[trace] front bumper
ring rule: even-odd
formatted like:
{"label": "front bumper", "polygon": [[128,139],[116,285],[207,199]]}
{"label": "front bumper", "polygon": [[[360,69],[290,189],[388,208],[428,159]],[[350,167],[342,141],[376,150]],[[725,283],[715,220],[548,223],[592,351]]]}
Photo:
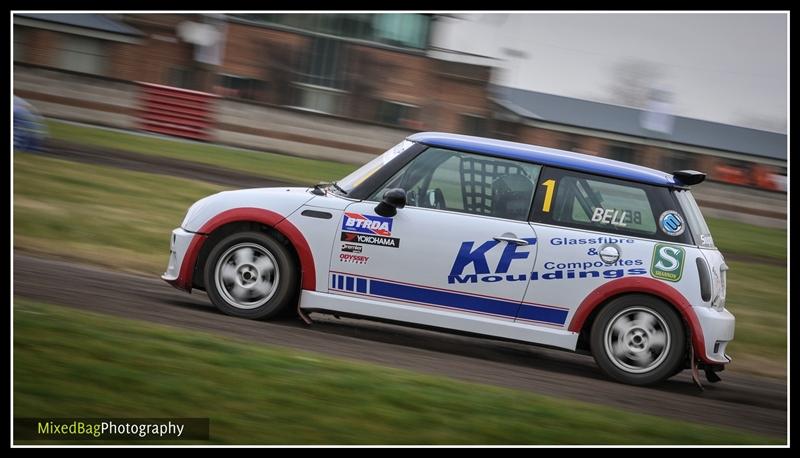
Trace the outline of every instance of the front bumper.
{"label": "front bumper", "polygon": [[191,291],[191,285],[186,285],[186,279],[181,276],[184,259],[191,243],[196,234],[186,231],[182,228],[177,228],[172,231],[171,237],[170,252],[167,271],[160,277],[165,281],[175,287],[184,290]]}
{"label": "front bumper", "polygon": [[[707,307],[701,306],[693,307],[703,333],[705,358],[702,359],[719,364],[728,364],[732,359],[725,352],[728,343],[734,339],[735,318],[728,310],[724,309],[720,311]],[[699,353],[699,349],[694,350]]]}

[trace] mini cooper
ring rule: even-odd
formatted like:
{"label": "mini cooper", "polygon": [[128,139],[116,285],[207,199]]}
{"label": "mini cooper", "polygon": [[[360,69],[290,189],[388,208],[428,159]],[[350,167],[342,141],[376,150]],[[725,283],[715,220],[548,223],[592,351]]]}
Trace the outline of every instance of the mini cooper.
{"label": "mini cooper", "polygon": [[376,320],[546,346],[591,354],[602,371],[615,380],[636,385],[653,384],[690,368],[696,384],[701,369],[711,383],[730,360],[725,351],[734,334],[734,317],[725,307],[727,269],[689,187],[704,181],[704,173],[688,170],[667,173],[635,165],[577,153],[498,140],[441,133],[418,133],[409,137],[339,181],[308,187],[284,187],[226,191],[198,200],[189,209],[180,227],[172,231],[170,257],[163,280],[182,290],[202,289],[221,312],[242,318],[268,319],[294,309],[309,324],[311,312]]}

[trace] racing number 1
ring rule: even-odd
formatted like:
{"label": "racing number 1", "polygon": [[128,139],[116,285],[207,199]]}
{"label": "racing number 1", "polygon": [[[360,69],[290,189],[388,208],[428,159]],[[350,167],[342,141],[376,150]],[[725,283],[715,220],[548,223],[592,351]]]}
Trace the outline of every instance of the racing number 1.
{"label": "racing number 1", "polygon": [[547,188],[542,209],[543,212],[550,212],[551,205],[556,183],[554,179],[548,179],[541,184]]}

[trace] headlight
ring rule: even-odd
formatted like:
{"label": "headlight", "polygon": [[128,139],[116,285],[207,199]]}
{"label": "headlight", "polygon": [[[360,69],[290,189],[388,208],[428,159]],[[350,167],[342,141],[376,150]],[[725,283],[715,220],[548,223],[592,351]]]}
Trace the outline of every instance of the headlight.
{"label": "headlight", "polygon": [[727,272],[729,268],[726,264],[721,264],[718,272],[714,270],[715,284],[715,297],[712,303],[712,308],[721,312],[725,307],[726,299],[726,294]]}

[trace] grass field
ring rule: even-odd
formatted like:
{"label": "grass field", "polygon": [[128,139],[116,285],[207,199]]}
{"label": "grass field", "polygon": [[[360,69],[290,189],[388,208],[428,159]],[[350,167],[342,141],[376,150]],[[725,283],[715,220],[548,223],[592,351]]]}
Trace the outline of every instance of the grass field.
{"label": "grass field", "polygon": [[179,225],[190,205],[200,198],[224,189],[217,185],[159,175],[127,171],[111,167],[102,167],[42,157],[24,153],[16,153],[14,161],[14,242],[16,247],[63,256],[123,270],[160,274],[166,266],[165,261],[169,251],[169,233]]}
{"label": "grass field", "polygon": [[[222,190],[220,186],[172,177],[70,162],[21,153],[15,156],[14,175],[14,248],[50,254],[118,269],[157,275],[162,273],[166,265],[170,231],[179,225],[190,204],[203,196]],[[737,316],[736,338],[729,349],[736,358],[735,369],[777,376],[785,376],[787,336],[786,327],[786,269],[770,265],[730,261],[728,306]],[[731,241],[722,248],[725,253],[748,253],[753,245],[737,245],[734,238],[764,237],[766,244],[782,245],[785,257],[785,231],[770,231],[765,233],[759,228],[742,224],[719,226],[722,242]]]}
{"label": "grass field", "polygon": [[206,143],[175,140],[153,136],[148,136],[78,125],[54,120],[47,120],[47,127],[50,135],[53,139],[113,150],[127,151],[201,163],[244,172],[255,175],[311,185],[320,181],[334,181],[342,178],[358,167],[354,165],[336,162],[302,158],[285,155],[247,150]]}
{"label": "grass field", "polygon": [[742,255],[757,258],[763,258],[781,261],[787,260],[787,231],[782,229],[767,228],[742,223],[735,221],[712,218],[706,218],[715,243],[723,254]]}
{"label": "grass field", "polygon": [[761,264],[726,261],[730,267],[728,278],[727,307],[736,317],[735,337],[726,351],[734,357],[733,367],[741,367],[758,373],[782,377],[786,377],[787,337],[787,272],[785,268]]}
{"label": "grass field", "polygon": [[604,407],[342,360],[290,350],[258,346],[207,334],[84,312],[16,298],[14,308],[14,417],[210,417],[213,443],[308,444],[775,444],[781,441],[734,430],[668,420]]}

